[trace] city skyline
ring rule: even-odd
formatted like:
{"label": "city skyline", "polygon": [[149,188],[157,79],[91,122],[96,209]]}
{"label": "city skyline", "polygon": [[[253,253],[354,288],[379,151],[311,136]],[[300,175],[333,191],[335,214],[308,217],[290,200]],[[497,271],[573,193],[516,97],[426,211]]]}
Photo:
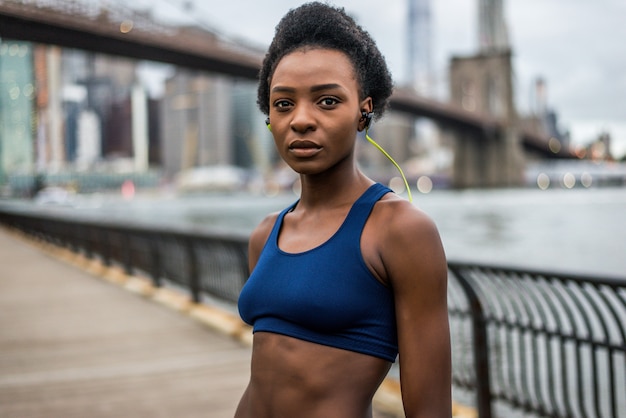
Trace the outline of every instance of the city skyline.
{"label": "city skyline", "polygon": [[[546,2],[504,1],[504,13],[513,50],[513,58],[516,101],[521,115],[532,112],[532,94],[536,77],[546,81],[548,107],[558,113],[561,127],[571,132],[572,144],[588,144],[604,132],[611,134],[613,154],[618,158],[626,154],[626,72],[626,57],[622,52],[621,39],[626,38],[626,27],[618,20],[626,14],[626,4],[617,0],[602,0],[592,3],[578,1],[553,0]],[[176,1],[172,2],[137,1],[137,8],[150,11],[158,18],[202,24],[225,35],[245,40],[264,48],[271,40],[275,26],[286,11],[302,3],[298,0],[288,0],[281,2],[242,0],[235,3],[225,3],[216,8],[201,2]],[[447,98],[447,74],[450,57],[472,55],[478,51],[478,0],[467,2],[448,0],[432,1],[432,35],[433,65],[436,77],[435,89],[441,97]],[[331,3],[346,8],[375,39],[387,59],[397,84],[401,85],[408,80],[405,68],[407,2],[403,0],[390,1],[382,9],[379,2],[372,0],[338,0]]]}

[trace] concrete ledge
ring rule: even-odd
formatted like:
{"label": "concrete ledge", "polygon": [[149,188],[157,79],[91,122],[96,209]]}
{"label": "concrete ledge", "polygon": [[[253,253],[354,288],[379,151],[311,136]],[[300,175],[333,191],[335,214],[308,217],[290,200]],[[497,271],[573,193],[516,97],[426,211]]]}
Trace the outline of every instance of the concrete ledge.
{"label": "concrete ledge", "polygon": [[[101,277],[110,282],[119,285],[123,285],[127,282],[130,277],[121,267],[115,266],[110,266],[105,269]],[[81,266],[76,266],[79,267]]]}
{"label": "concrete ledge", "polygon": [[150,280],[143,278],[131,276],[124,285],[126,289],[137,294],[147,297],[152,297],[156,293],[156,289]]}
{"label": "concrete ledge", "polygon": [[188,313],[190,310],[193,303],[187,296],[183,294],[169,289],[163,288],[157,288],[152,297],[152,299],[170,308],[183,313]]}
{"label": "concrete ledge", "polygon": [[240,340],[242,340],[241,336],[247,332],[251,332],[250,327],[241,321],[238,317],[223,310],[211,306],[200,304],[196,304],[190,309],[189,314],[192,317],[212,329]]}

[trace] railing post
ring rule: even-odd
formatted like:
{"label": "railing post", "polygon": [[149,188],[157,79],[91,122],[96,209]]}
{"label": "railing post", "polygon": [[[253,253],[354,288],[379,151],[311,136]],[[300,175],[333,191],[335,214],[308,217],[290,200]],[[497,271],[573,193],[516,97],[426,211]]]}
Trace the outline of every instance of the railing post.
{"label": "railing post", "polygon": [[133,254],[132,239],[132,235],[126,231],[122,232],[124,235],[123,243],[125,252],[124,257],[124,269],[126,274],[132,275],[133,271]]}
{"label": "railing post", "polygon": [[492,418],[491,401],[491,390],[489,364],[489,352],[487,330],[483,307],[473,287],[459,269],[453,269],[453,271],[467,297],[469,302],[472,319],[473,350],[476,385],[476,399],[478,414],[479,418]]}
{"label": "railing post", "polygon": [[150,237],[150,246],[152,270],[151,274],[153,283],[157,287],[162,287],[163,264],[160,253],[158,236],[152,235]]}
{"label": "railing post", "polygon": [[103,264],[108,267],[112,266],[111,265],[111,245],[110,241],[109,230],[105,228],[101,228],[100,233],[100,237],[99,239],[102,247],[102,252]]}
{"label": "railing post", "polygon": [[81,238],[85,256],[86,258],[91,259],[93,258],[93,248],[92,243],[90,238],[93,233],[93,232],[92,228],[88,227],[83,227],[85,228],[82,228]]}
{"label": "railing post", "polygon": [[200,303],[200,281],[198,263],[196,253],[194,250],[193,239],[189,237],[185,239],[186,243],[186,247],[189,265],[189,284],[193,302],[196,303]]}

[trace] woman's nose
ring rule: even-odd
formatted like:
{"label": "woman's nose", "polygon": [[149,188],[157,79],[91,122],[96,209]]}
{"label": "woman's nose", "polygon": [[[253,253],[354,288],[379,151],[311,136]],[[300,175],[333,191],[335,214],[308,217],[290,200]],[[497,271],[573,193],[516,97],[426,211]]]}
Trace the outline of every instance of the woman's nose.
{"label": "woman's nose", "polygon": [[309,106],[301,105],[293,109],[292,115],[292,119],[290,125],[294,131],[303,132],[314,129],[315,127],[315,119],[313,114],[313,110]]}

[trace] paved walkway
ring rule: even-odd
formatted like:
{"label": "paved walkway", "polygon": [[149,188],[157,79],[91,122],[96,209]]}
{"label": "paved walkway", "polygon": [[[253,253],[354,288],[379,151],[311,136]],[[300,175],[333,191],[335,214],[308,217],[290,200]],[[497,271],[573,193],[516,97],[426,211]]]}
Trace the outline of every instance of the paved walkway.
{"label": "paved walkway", "polygon": [[0,229],[0,418],[54,418],[143,417],[158,418],[231,417],[248,380],[249,347],[228,336],[210,330],[202,324],[174,309],[167,309],[153,300],[125,289],[50,256]]}
{"label": "paved walkway", "polygon": [[[121,273],[54,247],[39,248],[0,226],[0,418],[223,418],[231,418],[249,377],[250,343],[251,334],[232,314],[220,308],[191,304],[186,297],[166,289],[154,289],[147,280],[129,277]],[[396,416],[398,409],[398,390],[386,381],[376,397],[376,418]]]}

